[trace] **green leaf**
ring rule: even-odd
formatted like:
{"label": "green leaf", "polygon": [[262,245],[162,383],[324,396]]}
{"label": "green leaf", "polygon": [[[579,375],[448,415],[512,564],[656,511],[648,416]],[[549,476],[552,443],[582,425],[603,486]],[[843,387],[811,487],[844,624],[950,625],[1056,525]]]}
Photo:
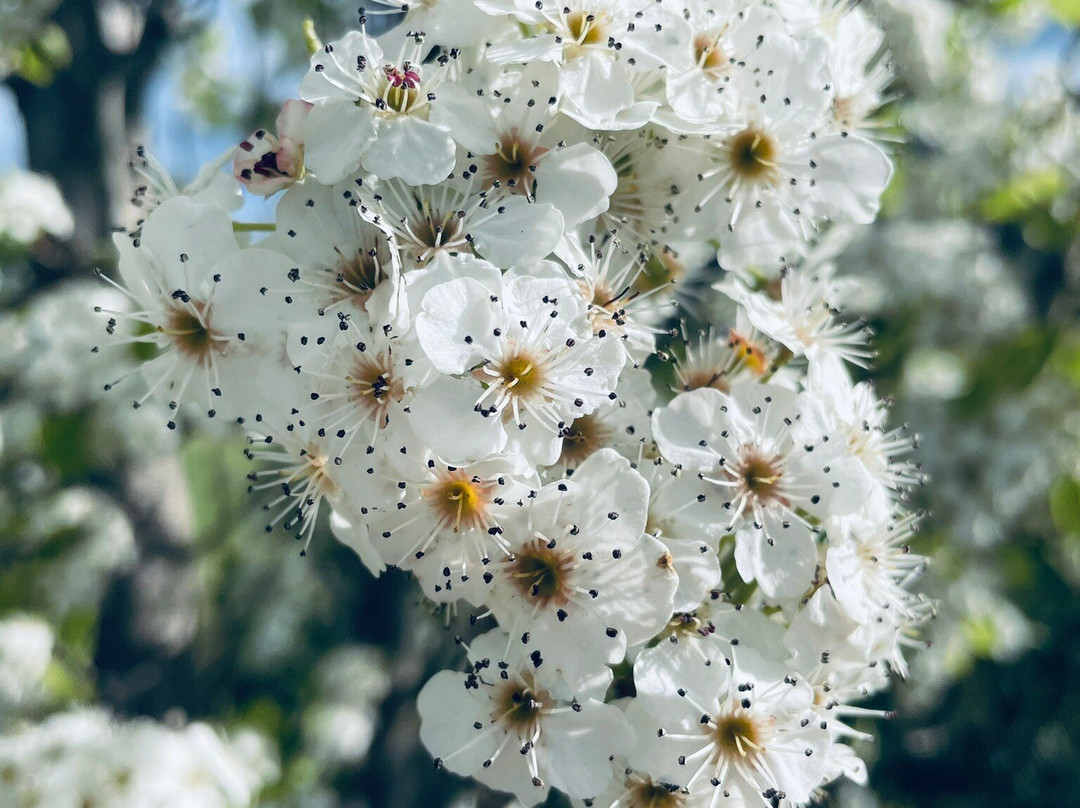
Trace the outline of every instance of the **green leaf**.
{"label": "green leaf", "polygon": [[1065,189],[1065,181],[1062,170],[1058,166],[1045,169],[1027,172],[1014,177],[1004,186],[988,194],[980,204],[980,212],[989,221],[1002,223],[1016,221],[1037,207],[1045,206],[1061,194]]}
{"label": "green leaf", "polygon": [[961,412],[974,412],[983,408],[1002,392],[1017,391],[1027,388],[1043,369],[1051,355],[1057,342],[1058,334],[1055,329],[1044,326],[1029,329],[1009,341],[990,345],[980,351],[978,363],[973,366],[971,372],[971,387],[956,403]]}
{"label": "green leaf", "polygon": [[227,532],[229,527],[239,521],[247,510],[247,474],[252,467],[243,454],[244,443],[236,441],[224,441],[204,438],[190,441],[181,452],[192,504],[194,534],[198,540],[221,540]]}
{"label": "green leaf", "polygon": [[41,427],[40,448],[42,455],[55,467],[63,481],[69,483],[83,480],[94,464],[88,444],[89,428],[85,412],[52,416],[43,422]]}
{"label": "green leaf", "polygon": [[39,86],[46,86],[52,82],[57,72],[69,66],[72,56],[70,44],[62,28],[54,23],[46,25],[37,38],[25,45],[15,58],[15,72],[28,81]]}
{"label": "green leaf", "polygon": [[1080,481],[1064,478],[1057,482],[1051,491],[1050,498],[1051,513],[1056,527],[1063,535],[1080,536]]}
{"label": "green leaf", "polygon": [[1080,0],[1048,0],[1047,4],[1048,10],[1053,17],[1066,24],[1073,25],[1080,24]]}
{"label": "green leaf", "polygon": [[1061,374],[1075,386],[1080,388],[1080,332],[1065,334],[1054,353],[1052,363],[1055,371]]}

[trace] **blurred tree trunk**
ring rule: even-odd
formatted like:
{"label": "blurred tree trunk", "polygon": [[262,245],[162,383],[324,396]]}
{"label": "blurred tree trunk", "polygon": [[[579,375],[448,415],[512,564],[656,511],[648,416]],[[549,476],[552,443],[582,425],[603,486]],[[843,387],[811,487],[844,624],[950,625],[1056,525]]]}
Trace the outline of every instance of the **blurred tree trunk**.
{"label": "blurred tree trunk", "polygon": [[19,78],[9,80],[26,123],[30,169],[55,177],[69,205],[77,213],[75,237],[68,244],[41,258],[36,286],[40,288],[70,274],[84,272],[98,263],[102,245],[113,228],[119,184],[113,180],[116,166],[126,165],[126,150],[140,115],[145,86],[169,42],[176,37],[175,0],[150,0],[149,4],[132,2],[132,7],[145,7],[145,26],[137,43],[125,52],[116,52],[107,47],[94,0],[64,0],[52,18],[66,32],[73,56],[69,67],[60,71],[50,85],[40,87]]}

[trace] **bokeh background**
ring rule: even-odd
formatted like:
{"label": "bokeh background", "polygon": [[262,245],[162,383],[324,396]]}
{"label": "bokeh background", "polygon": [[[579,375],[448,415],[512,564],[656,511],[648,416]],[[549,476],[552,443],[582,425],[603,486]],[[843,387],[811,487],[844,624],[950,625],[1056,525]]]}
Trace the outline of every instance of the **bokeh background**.
{"label": "bokeh background", "polygon": [[[433,671],[456,664],[453,616],[432,613],[401,574],[372,580],[353,553],[323,530],[304,559],[284,533],[266,534],[246,487],[243,436],[208,421],[168,430],[161,410],[131,408],[126,393],[104,393],[102,383],[135,367],[136,354],[92,350],[102,325],[91,309],[116,297],[92,272],[115,266],[111,229],[134,221],[132,155],[137,143],[153,158],[140,169],[182,187],[257,126],[269,125],[306,67],[304,20],[329,39],[357,22],[354,7],[324,0],[0,0],[0,806],[30,804],[19,773],[62,757],[68,777],[90,781],[108,771],[118,784],[151,757],[184,806],[248,805],[287,808],[496,808],[506,800],[435,770],[418,741],[414,694]],[[831,232],[817,256],[857,280],[845,313],[870,321],[879,353],[871,378],[895,401],[894,416],[920,434],[918,456],[931,481],[912,496],[930,512],[916,549],[935,558],[924,585],[941,606],[912,652],[912,675],[873,705],[898,711],[874,727],[870,789],[840,784],[827,797],[834,806],[968,808],[1073,804],[1080,793],[1080,69],[1080,3],[1073,0],[862,0],[884,25],[897,80],[879,125],[899,167],[877,225],[857,233]],[[256,198],[238,216],[255,221],[269,213]]]}

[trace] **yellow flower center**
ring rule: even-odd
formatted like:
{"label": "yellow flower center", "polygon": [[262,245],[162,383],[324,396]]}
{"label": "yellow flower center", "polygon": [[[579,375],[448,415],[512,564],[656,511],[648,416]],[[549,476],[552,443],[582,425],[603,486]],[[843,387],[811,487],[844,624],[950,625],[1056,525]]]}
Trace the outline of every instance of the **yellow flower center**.
{"label": "yellow flower center", "polygon": [[777,152],[775,144],[766,134],[751,127],[735,135],[728,144],[728,152],[731,167],[736,176],[753,181],[772,181],[776,172],[776,164]]}
{"label": "yellow flower center", "polygon": [[490,498],[487,487],[474,480],[459,476],[454,476],[435,483],[425,493],[429,501],[438,513],[444,524],[451,526],[454,532],[458,532],[464,524],[465,528],[483,526]]}

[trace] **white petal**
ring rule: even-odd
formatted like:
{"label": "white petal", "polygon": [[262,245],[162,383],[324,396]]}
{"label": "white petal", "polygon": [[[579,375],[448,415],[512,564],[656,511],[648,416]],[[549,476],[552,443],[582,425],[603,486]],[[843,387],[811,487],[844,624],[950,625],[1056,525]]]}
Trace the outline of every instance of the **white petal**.
{"label": "white petal", "polygon": [[[486,730],[491,718],[485,711],[489,703],[483,694],[465,689],[465,675],[445,670],[437,673],[424,686],[417,697],[417,709],[421,716],[420,737],[425,746],[434,757],[441,759],[448,770],[463,774],[474,774],[480,770],[484,761],[490,758],[504,737],[504,732],[487,732],[487,737],[477,740]],[[477,731],[472,724],[478,720],[484,727]]]}
{"label": "white petal", "polygon": [[491,417],[485,417],[473,409],[482,392],[481,384],[471,379],[457,379],[444,377],[429,387],[419,391],[410,406],[410,425],[417,436],[427,444],[431,451],[447,462],[458,464],[485,459],[502,451],[506,447],[507,437],[500,421]]}
{"label": "white petal", "polygon": [[711,447],[709,441],[718,438],[729,422],[727,415],[722,408],[729,407],[730,401],[723,393],[711,388],[705,388],[678,395],[667,407],[658,408],[653,414],[653,431],[662,455],[671,462],[693,471],[715,470],[718,466],[718,454],[722,454],[726,447],[723,442]]}
{"label": "white petal", "polygon": [[610,196],[617,188],[618,178],[607,157],[586,143],[577,143],[548,154],[540,163],[535,174],[537,186],[536,197],[537,202],[551,202],[562,214],[568,229],[597,216],[608,209]]}
{"label": "white petal", "polygon": [[573,798],[591,798],[603,791],[614,773],[609,758],[628,753],[634,744],[633,731],[619,707],[590,700],[584,704],[580,712],[568,711],[552,717],[544,723],[540,747],[551,758],[546,770],[551,784]]}
{"label": "white petal", "polygon": [[892,164],[887,155],[875,144],[859,136],[834,134],[818,138],[815,142],[810,156],[817,164],[814,175],[816,190],[822,200],[825,215],[838,221],[867,224],[873,221],[879,209],[881,196],[892,177]]}
{"label": "white petal", "polygon": [[156,257],[158,268],[163,271],[168,293],[180,289],[197,294],[200,286],[212,276],[214,267],[222,256],[239,251],[229,215],[218,208],[201,205],[186,197],[175,197],[166,201],[151,214],[143,226],[140,250],[148,250]]}
{"label": "white petal", "polygon": [[814,574],[817,556],[812,533],[803,523],[794,518],[784,520],[766,513],[763,531],[750,526],[738,531],[736,538],[735,557],[737,569],[744,580],[757,582],[764,594],[771,598],[795,598],[803,594],[809,587]]}
{"label": "white petal", "polygon": [[429,120],[433,123],[441,126],[450,131],[455,141],[474,154],[481,155],[493,153],[498,143],[499,136],[486,104],[475,95],[458,84],[445,84],[439,88],[437,100],[432,102]]}
{"label": "white petal", "polygon": [[363,156],[363,167],[382,179],[400,178],[411,185],[436,184],[447,178],[454,168],[456,147],[448,129],[430,122],[409,117],[378,122],[378,137]]}
{"label": "white petal", "polygon": [[370,110],[358,107],[349,99],[316,104],[309,112],[304,125],[305,139],[305,164],[318,178],[322,184],[331,184],[340,181],[358,169],[365,154],[374,142],[376,137],[375,121]]}
{"label": "white petal", "polygon": [[463,278],[442,283],[428,291],[421,302],[421,312],[416,316],[415,327],[422,348],[436,369],[443,373],[454,375],[464,373],[477,359],[476,341],[486,341],[502,320],[502,312],[489,300],[490,292],[478,282],[469,278]]}
{"label": "white petal", "polygon": [[562,214],[551,204],[531,203],[522,196],[513,195],[499,202],[497,207],[503,211],[490,219],[472,232],[474,246],[480,254],[498,266],[509,267],[519,263],[545,258],[552,253],[561,240],[564,228]]}
{"label": "white petal", "polygon": [[371,542],[368,533],[367,526],[361,522],[351,523],[336,512],[332,513],[330,523],[332,532],[341,542],[355,551],[367,569],[374,575],[379,575],[385,566]]}

